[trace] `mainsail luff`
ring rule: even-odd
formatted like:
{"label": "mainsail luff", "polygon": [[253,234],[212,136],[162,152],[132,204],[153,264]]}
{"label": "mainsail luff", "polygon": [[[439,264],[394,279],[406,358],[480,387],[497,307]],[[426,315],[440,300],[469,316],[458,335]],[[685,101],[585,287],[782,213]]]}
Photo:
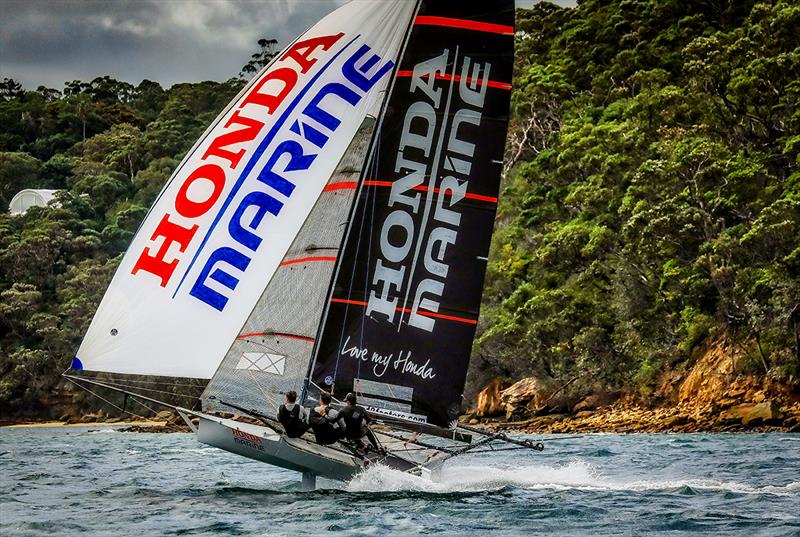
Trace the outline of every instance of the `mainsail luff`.
{"label": "mainsail luff", "polygon": [[[507,124],[513,62],[514,6],[511,0],[494,1],[422,1],[406,51],[398,65],[398,81],[390,97],[388,117],[378,135],[382,141],[371,156],[376,172],[365,179],[356,206],[356,218],[339,261],[341,265],[330,302],[311,378],[313,385],[332,390],[338,397],[355,390],[370,410],[385,415],[445,426],[458,415],[477,320],[496,205]],[[373,233],[367,239],[355,232],[362,224]]]}

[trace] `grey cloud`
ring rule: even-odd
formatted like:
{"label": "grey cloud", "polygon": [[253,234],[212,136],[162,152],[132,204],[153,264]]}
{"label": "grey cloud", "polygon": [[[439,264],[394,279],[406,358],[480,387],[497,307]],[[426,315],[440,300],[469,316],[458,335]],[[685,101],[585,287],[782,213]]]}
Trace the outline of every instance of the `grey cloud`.
{"label": "grey cloud", "polygon": [[[256,42],[260,37],[275,38],[281,47],[341,4],[346,0],[2,0],[3,21],[0,25],[0,77],[10,77],[21,81],[25,87],[32,88],[42,85],[61,89],[66,81],[77,79],[87,81],[106,74],[135,84],[146,78],[168,86],[174,83],[204,80],[224,80],[236,75],[257,47]],[[516,0],[519,7],[529,7],[535,0]],[[556,0],[560,4],[575,5],[573,0]]]}
{"label": "grey cloud", "polygon": [[257,47],[256,42],[260,37],[275,38],[282,44],[288,42],[312,23],[342,4],[343,0],[165,0],[64,0],[60,1],[28,0],[3,0],[4,21],[0,29],[0,76],[18,79],[28,88],[42,84],[60,89],[66,81],[76,79],[87,80],[107,74],[136,83],[146,77],[168,85],[178,82],[208,79],[222,80],[235,76]]}

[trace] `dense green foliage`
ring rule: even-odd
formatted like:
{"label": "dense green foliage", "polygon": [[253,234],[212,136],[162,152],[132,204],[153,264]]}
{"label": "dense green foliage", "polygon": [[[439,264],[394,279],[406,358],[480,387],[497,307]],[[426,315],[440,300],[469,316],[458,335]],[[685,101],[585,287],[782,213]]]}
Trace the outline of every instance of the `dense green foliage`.
{"label": "dense green foliage", "polygon": [[[517,55],[505,181],[490,265],[475,363],[484,374],[537,374],[562,382],[578,376],[609,387],[648,386],[663,368],[687,361],[698,344],[722,333],[734,338],[753,358],[742,368],[796,374],[800,368],[800,37],[800,7],[794,2],[639,0],[586,0],[573,10],[544,3],[518,13]],[[241,80],[179,84],[167,89],[147,79],[136,86],[105,77],[87,83],[72,81],[61,91],[43,88],[28,92],[7,78],[0,87],[0,406],[36,406],[55,386],[85,330],[125,247],[167,178],[194,141],[243,84]],[[56,204],[12,218],[6,212],[10,198],[22,188],[61,188]],[[274,54],[274,42],[265,40],[242,73],[256,70]]]}
{"label": "dense green foliage", "polygon": [[[89,83],[67,82],[63,92],[41,87],[35,91],[25,91],[15,82],[7,79],[0,83],[0,303],[0,406],[36,408],[41,398],[56,388],[60,374],[67,366],[124,251],[152,202],[184,154],[219,112],[242,87],[243,80],[178,84],[165,91],[158,83],[146,80],[135,86],[103,76]],[[6,210],[13,195],[23,188],[60,188],[55,206],[30,208],[23,216],[10,216]]]}
{"label": "dense green foliage", "polygon": [[648,386],[664,368],[690,359],[692,349],[717,333],[732,337],[752,358],[742,369],[798,374],[800,363],[800,6],[795,2],[714,1],[583,0],[575,10],[542,3],[517,15],[519,30],[506,181],[499,212],[477,352],[493,371],[514,376],[532,372],[562,381],[576,376],[611,387]]}

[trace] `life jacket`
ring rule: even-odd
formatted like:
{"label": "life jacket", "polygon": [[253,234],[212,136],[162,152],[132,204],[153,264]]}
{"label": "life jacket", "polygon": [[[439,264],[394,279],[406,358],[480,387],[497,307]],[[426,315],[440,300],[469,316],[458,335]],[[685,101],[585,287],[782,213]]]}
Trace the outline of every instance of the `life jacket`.
{"label": "life jacket", "polygon": [[339,412],[338,416],[344,420],[346,427],[346,435],[348,438],[355,439],[363,437],[366,433],[365,421],[366,419],[366,410],[359,405],[353,406],[348,405]]}
{"label": "life jacket", "polygon": [[300,417],[301,405],[295,404],[291,410],[288,410],[285,405],[282,405],[279,411],[279,421],[284,427],[287,436],[291,438],[300,437],[308,428]]}
{"label": "life jacket", "polygon": [[318,444],[325,445],[334,444],[340,437],[340,433],[334,425],[329,416],[320,414],[318,410],[321,407],[316,407],[311,413],[309,417],[309,422]]}

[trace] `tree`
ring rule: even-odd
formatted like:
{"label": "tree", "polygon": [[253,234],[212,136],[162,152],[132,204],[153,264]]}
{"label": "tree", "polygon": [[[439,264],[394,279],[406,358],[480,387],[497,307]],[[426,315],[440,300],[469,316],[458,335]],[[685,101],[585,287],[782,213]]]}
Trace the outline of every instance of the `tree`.
{"label": "tree", "polygon": [[36,188],[42,186],[36,183],[42,166],[40,161],[34,157],[28,154],[20,152],[0,152],[0,207],[3,211],[7,210],[11,200],[16,193],[25,188]]}
{"label": "tree", "polygon": [[238,76],[243,79],[248,79],[262,70],[265,66],[269,64],[276,55],[275,48],[278,40],[262,38],[257,41],[260,48],[242,68]]}

